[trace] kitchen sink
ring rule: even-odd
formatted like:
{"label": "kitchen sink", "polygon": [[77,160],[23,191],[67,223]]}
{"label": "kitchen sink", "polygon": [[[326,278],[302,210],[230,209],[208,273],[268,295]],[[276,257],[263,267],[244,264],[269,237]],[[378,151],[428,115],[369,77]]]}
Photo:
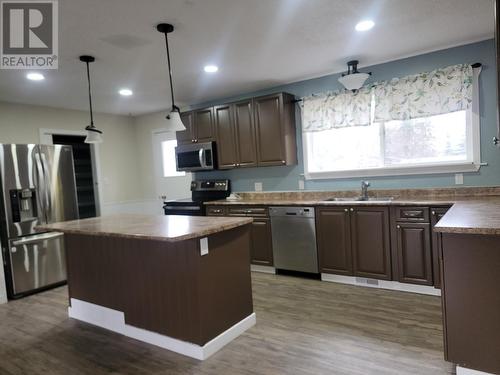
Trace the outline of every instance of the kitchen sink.
{"label": "kitchen sink", "polygon": [[395,198],[391,197],[371,197],[367,198],[367,199],[360,196],[357,196],[353,197],[334,197],[326,199],[323,201],[342,202],[347,202],[368,201],[376,201],[380,202],[382,201],[386,201],[390,202]]}

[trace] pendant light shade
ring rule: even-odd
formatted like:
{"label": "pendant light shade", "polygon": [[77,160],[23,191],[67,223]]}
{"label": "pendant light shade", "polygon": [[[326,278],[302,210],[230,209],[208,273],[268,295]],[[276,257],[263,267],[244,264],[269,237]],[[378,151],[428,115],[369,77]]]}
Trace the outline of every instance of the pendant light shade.
{"label": "pendant light shade", "polygon": [[338,80],[346,89],[350,90],[355,91],[361,88],[367,79],[370,77],[371,73],[362,73],[357,70],[357,66],[359,62],[356,60],[352,60],[347,63],[348,67],[348,72],[343,74]]}
{"label": "pendant light shade", "polygon": [[187,129],[182,122],[180,117],[180,113],[179,108],[175,105],[174,92],[172,80],[172,72],[170,58],[168,39],[168,34],[174,31],[173,25],[165,23],[161,23],[157,25],[157,30],[165,35],[165,42],[167,54],[167,60],[169,76],[170,83],[170,87],[172,103],[172,108],[170,112],[166,117],[169,122],[169,129],[177,131],[182,131]]}
{"label": "pendant light shade", "polygon": [[81,61],[86,63],[86,67],[88,84],[89,108],[90,116],[90,124],[85,129],[87,132],[87,136],[84,142],[91,144],[98,143],[102,143],[103,139],[102,136],[102,132],[94,126],[93,115],[92,101],[91,90],[90,71],[89,66],[90,63],[95,61],[95,58],[93,56],[83,55],[79,57],[80,61]]}
{"label": "pendant light shade", "polygon": [[186,130],[186,129],[181,119],[180,114],[178,111],[174,110],[172,111],[171,111],[167,117],[167,119],[169,122],[169,130],[176,131],[182,131]]}

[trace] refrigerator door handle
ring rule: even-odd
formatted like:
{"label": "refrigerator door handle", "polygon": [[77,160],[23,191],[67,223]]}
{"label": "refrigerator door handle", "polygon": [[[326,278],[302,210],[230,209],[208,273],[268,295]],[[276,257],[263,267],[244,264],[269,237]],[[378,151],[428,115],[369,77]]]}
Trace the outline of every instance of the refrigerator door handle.
{"label": "refrigerator door handle", "polygon": [[47,203],[46,185],[45,176],[42,165],[39,152],[38,152],[33,156],[35,157],[37,174],[37,181],[38,185],[37,187],[38,193],[38,197],[36,197],[40,202],[40,206],[43,212],[42,211],[43,222],[47,222],[47,208],[46,201]]}
{"label": "refrigerator door handle", "polygon": [[51,233],[46,233],[38,235],[34,235],[27,238],[15,241],[12,242],[12,246],[19,246],[31,244],[39,242],[46,240],[52,240],[64,236],[64,233],[60,232],[49,232]]}
{"label": "refrigerator door handle", "polygon": [[52,207],[52,200],[50,196],[51,192],[51,176],[46,172],[50,169],[49,168],[45,166],[48,166],[48,162],[46,156],[43,152],[40,152],[41,157],[41,161],[44,167],[43,169],[45,186],[44,184],[46,200],[46,203],[45,210],[47,214],[47,222],[49,222],[49,217],[51,217]]}

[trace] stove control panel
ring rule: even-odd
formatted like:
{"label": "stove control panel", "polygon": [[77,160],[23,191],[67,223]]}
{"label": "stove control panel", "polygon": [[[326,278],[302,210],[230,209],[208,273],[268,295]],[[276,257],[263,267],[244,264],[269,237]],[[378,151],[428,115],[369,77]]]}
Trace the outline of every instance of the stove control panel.
{"label": "stove control panel", "polygon": [[220,180],[195,180],[191,182],[191,191],[195,192],[208,191],[229,191],[230,185],[229,180],[225,179]]}

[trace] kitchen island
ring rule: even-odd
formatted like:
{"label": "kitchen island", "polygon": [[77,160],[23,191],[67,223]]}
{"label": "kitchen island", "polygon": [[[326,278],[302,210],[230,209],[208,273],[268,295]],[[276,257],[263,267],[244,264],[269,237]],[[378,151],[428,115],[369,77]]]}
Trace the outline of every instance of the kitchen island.
{"label": "kitchen island", "polygon": [[253,310],[249,255],[251,218],[168,216],[122,214],[88,219],[71,221],[39,226],[37,230],[62,231],[64,235],[67,262],[69,301],[69,316],[200,360],[205,359],[243,332],[255,324],[255,314]]}

